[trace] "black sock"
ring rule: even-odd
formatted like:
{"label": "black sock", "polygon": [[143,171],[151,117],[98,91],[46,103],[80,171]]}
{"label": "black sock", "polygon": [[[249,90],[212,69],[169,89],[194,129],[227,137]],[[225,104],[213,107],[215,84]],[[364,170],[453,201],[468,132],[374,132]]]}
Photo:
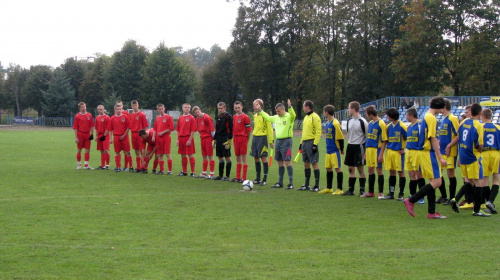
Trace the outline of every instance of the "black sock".
{"label": "black sock", "polygon": [[374,193],[375,178],[376,180],[375,174],[369,174],[368,180],[369,190],[370,193]]}
{"label": "black sock", "polygon": [[282,186],[283,184],[283,179],[285,171],[285,166],[280,166],[279,169],[279,182]]}
{"label": "black sock", "polygon": [[406,184],[406,177],[399,177],[399,190],[400,188],[399,193],[400,195],[404,195],[404,192]]}
{"label": "black sock", "polygon": [[495,200],[499,190],[499,185],[493,185],[491,190],[490,195],[489,202],[494,203]]}
{"label": "black sock", "polygon": [[337,172],[337,187],[339,190],[343,190],[343,172]]}
{"label": "black sock", "polygon": [[469,204],[474,202],[474,195],[476,187],[475,184],[473,187],[471,184],[471,187],[466,188],[465,198]]}
{"label": "black sock", "polygon": [[260,181],[261,169],[261,163],[259,162],[255,162],[256,176],[256,180]]}
{"label": "black sock", "polygon": [[360,190],[360,192],[364,192],[365,191],[366,179],[367,178],[359,178]]}
{"label": "black sock", "polygon": [[232,164],[231,160],[227,160],[226,163],[226,177],[230,177],[231,170],[231,166]]}
{"label": "black sock", "polygon": [[219,163],[219,176],[222,177],[223,177],[224,171],[224,160],[220,160]]}
{"label": "black sock", "polygon": [[478,213],[481,209],[481,205],[483,200],[483,191],[481,187],[476,187],[474,191],[474,212]]}
{"label": "black sock", "polygon": [[446,186],[445,182],[444,177],[441,177],[442,181],[441,186],[439,188],[441,194],[441,198],[442,197],[446,198],[447,197],[446,190]]}
{"label": "black sock", "polygon": [[267,162],[264,163],[263,161],[263,181],[267,181],[267,177],[269,168],[269,163]]}
{"label": "black sock", "polygon": [[379,193],[383,193],[384,189],[384,185],[385,181],[384,175],[378,175],[378,187]]}
{"label": "black sock", "polygon": [[410,180],[409,187],[410,194],[411,196],[415,195],[417,187],[417,180]]}
{"label": "black sock", "polygon": [[485,186],[481,189],[483,189],[483,197],[485,201],[482,202],[483,204],[486,201],[489,201],[491,191],[489,186]]}
{"label": "black sock", "polygon": [[327,187],[328,189],[332,189],[333,187],[333,179],[334,175],[333,171],[327,171],[326,175],[327,179]]}
{"label": "black sock", "polygon": [[356,181],[357,178],[355,177],[349,177],[349,182],[348,180],[349,184],[348,182],[349,186],[349,191],[354,192],[354,189]]}
{"label": "black sock", "polygon": [[409,199],[409,202],[414,203],[418,202],[418,201],[426,196],[431,192],[435,192],[434,189],[431,184],[428,184],[423,187],[413,196]]}
{"label": "black sock", "polygon": [[304,169],[305,179],[305,184],[303,185],[308,186],[309,186],[310,178],[311,174],[311,170],[310,168],[306,168]]}
{"label": "black sock", "polygon": [[428,207],[428,212],[429,214],[433,214],[435,213],[436,197],[436,192],[434,188],[433,189],[431,184],[431,186],[432,190],[429,190],[427,195]]}
{"label": "black sock", "polygon": [[456,193],[457,181],[456,177],[451,177],[453,178],[449,178],[450,183],[449,186],[450,199],[454,197]]}
{"label": "black sock", "polygon": [[396,176],[390,176],[389,179],[389,187],[390,195],[394,196],[395,187],[396,183]]}
{"label": "black sock", "polygon": [[319,187],[320,174],[320,170],[319,169],[315,169],[314,172],[315,181],[315,185],[313,186],[318,187]]}
{"label": "black sock", "polygon": [[459,202],[461,198],[465,195],[467,188],[469,188],[470,185],[471,184],[466,182],[459,190],[455,196],[454,195],[454,199],[458,202]]}
{"label": "black sock", "polygon": [[418,189],[420,190],[422,188],[426,185],[425,180],[424,178],[421,178],[417,180]]}
{"label": "black sock", "polygon": [[293,166],[291,165],[289,166],[287,166],[287,171],[289,179],[289,183],[293,184]]}

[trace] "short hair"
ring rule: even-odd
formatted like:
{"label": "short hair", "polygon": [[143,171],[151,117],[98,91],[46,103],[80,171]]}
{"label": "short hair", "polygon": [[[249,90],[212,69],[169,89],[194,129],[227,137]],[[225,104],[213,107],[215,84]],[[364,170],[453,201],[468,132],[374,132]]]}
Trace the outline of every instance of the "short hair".
{"label": "short hair", "polygon": [[97,106],[97,108],[98,110],[101,106],[104,110],[105,109],[103,105],[101,104]]}
{"label": "short hair", "polygon": [[241,102],[240,101],[236,101],[235,103],[234,101],[234,105],[239,105],[243,106]]}
{"label": "short hair", "polygon": [[305,102],[304,100],[304,105],[308,107],[309,107],[312,111],[314,107],[314,103],[310,100],[306,100]]}
{"label": "short hair", "polygon": [[156,108],[157,106],[157,109],[161,107],[165,107],[164,104],[160,103],[158,104],[157,104]]}
{"label": "short hair", "polygon": [[83,105],[86,105],[85,102],[79,102],[78,104],[78,108]]}
{"label": "short hair", "polygon": [[480,115],[482,110],[482,106],[480,104],[476,103],[475,103],[471,105],[471,114],[472,116],[476,116]]}
{"label": "short hair", "polygon": [[256,101],[255,99],[253,103],[257,102],[262,108],[263,106],[263,100],[261,99],[256,99]]}
{"label": "short hair", "polygon": [[366,114],[374,116],[377,116],[378,114],[376,107],[373,105],[369,105],[365,110]]}
{"label": "short hair", "polygon": [[131,100],[131,105],[139,104],[137,100],[133,100],[132,102]]}
{"label": "short hair", "polygon": [[467,111],[467,110],[471,110],[471,105],[467,105],[467,107],[466,105],[464,109]]}
{"label": "short hair", "polygon": [[142,129],[138,131],[138,135],[141,136],[146,134],[146,130]]}
{"label": "short hair", "polygon": [[199,106],[194,106],[192,109],[193,112],[195,112],[199,110],[201,110]]}
{"label": "short hair", "polygon": [[189,103],[183,103],[182,106],[186,105],[191,106]]}
{"label": "short hair", "polygon": [[114,107],[115,111],[117,108],[121,108],[122,106],[118,104],[115,104]]}
{"label": "short hair", "polygon": [[275,107],[275,109],[280,108],[285,109],[285,108],[284,104],[280,103],[277,103]]}
{"label": "short hair", "polygon": [[334,106],[332,105],[326,105],[325,107],[324,105],[323,111],[328,113],[329,115],[334,116],[335,110]]}
{"label": "short hair", "polygon": [[415,118],[418,118],[418,114],[416,109],[412,107],[413,108],[409,108],[406,112],[406,114]]}
{"label": "short hair", "polygon": [[486,119],[491,120],[492,118],[492,114],[493,116],[492,110],[488,108],[484,108],[486,109],[482,110],[482,116]]}
{"label": "short hair", "polygon": [[220,102],[216,105],[219,107],[219,106],[226,107],[226,104],[224,102]]}
{"label": "short hair", "polygon": [[399,110],[395,108],[390,108],[386,111],[386,115],[390,117],[391,119],[395,120],[399,120]]}
{"label": "short hair", "polygon": [[361,111],[360,110],[360,103],[356,101],[353,101],[349,103],[349,107],[353,107],[351,108],[353,109],[357,112]]}
{"label": "short hair", "polygon": [[116,101],[115,105],[118,104],[122,104],[123,106],[123,102],[120,100],[118,101]]}
{"label": "short hair", "polygon": [[447,111],[451,111],[451,101],[449,99],[445,98],[444,100],[445,104],[445,107],[444,107]]}
{"label": "short hair", "polygon": [[431,109],[443,109],[445,106],[445,102],[443,97],[439,96],[435,96],[429,101],[429,105]]}

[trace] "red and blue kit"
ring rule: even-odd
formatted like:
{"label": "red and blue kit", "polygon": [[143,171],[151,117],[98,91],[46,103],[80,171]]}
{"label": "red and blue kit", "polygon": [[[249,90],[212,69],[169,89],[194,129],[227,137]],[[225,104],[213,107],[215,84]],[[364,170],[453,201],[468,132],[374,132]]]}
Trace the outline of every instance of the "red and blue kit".
{"label": "red and blue kit", "polygon": [[207,114],[203,114],[203,116],[196,119],[197,123],[197,129],[200,135],[201,143],[202,156],[213,156],[213,151],[212,142],[213,138],[212,133],[215,130],[213,121],[211,117]]}
{"label": "red and blue kit", "polygon": [[90,146],[91,140],[89,140],[90,134],[91,129],[94,127],[94,120],[91,114],[87,112],[87,113],[83,114],[81,113],[77,113],[74,118],[73,127],[73,129],[77,131],[77,138],[79,139],[79,143],[77,145],[79,150],[80,149],[90,149]]}
{"label": "red and blue kit", "polygon": [[248,137],[250,130],[251,132],[250,119],[246,114],[242,113],[243,114],[237,114],[233,115],[233,128],[234,146],[235,154],[236,156],[243,155],[247,155],[248,145]]}
{"label": "red and blue kit", "polygon": [[[114,115],[111,119],[109,124],[108,131],[113,131],[114,141],[114,147],[115,153],[119,153],[121,151],[130,152],[130,143],[128,135],[129,134],[125,134],[128,131],[126,130],[130,128],[130,121],[128,117],[122,114],[120,115]],[[124,140],[120,140],[120,137],[125,135]]]}
{"label": "red and blue kit", "polygon": [[192,132],[197,132],[197,126],[195,118],[190,114],[180,116],[177,123],[177,128],[179,145],[178,154],[185,154],[189,155],[195,153],[194,139],[191,139],[191,145],[187,146],[186,144]]}
{"label": "red and blue kit", "polygon": [[97,150],[101,151],[105,151],[109,150],[110,146],[110,135],[108,135],[102,142],[100,139],[105,133],[109,125],[110,119],[109,115],[104,114],[103,115],[99,115],[96,117],[95,124],[95,128],[97,137]]}
{"label": "red and blue kit", "polygon": [[138,134],[139,130],[148,128],[148,124],[147,119],[144,113],[140,111],[136,112],[138,113],[133,112],[129,115],[130,123],[130,127],[132,134],[132,148],[135,150],[140,150],[145,148],[142,144],[144,143]]}
{"label": "red and blue kit", "polygon": [[[159,154],[170,154],[171,144],[171,138],[170,134],[174,129],[173,119],[170,115],[166,114],[162,116],[161,115],[157,117],[155,123],[154,122],[155,139]],[[158,132],[159,133],[167,130],[171,130],[161,135],[163,136],[158,136]]]}

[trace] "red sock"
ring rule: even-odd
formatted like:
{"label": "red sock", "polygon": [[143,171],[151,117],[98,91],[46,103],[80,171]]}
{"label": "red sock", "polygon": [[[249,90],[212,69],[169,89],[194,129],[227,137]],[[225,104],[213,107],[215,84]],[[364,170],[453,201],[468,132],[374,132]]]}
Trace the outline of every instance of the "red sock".
{"label": "red sock", "polygon": [[147,158],[145,158],[145,166],[142,166],[143,169],[147,170],[148,169],[148,165],[150,160]]}
{"label": "red sock", "polygon": [[105,164],[108,165],[110,164],[110,154],[108,153],[104,154],[106,155],[106,160]]}
{"label": "red sock", "polygon": [[171,173],[172,169],[173,162],[170,158],[169,160],[167,160],[168,167],[168,171],[170,171]]}
{"label": "red sock", "polygon": [[104,167],[105,166],[106,158],[106,154],[102,153],[101,156],[101,167]]}
{"label": "red sock", "polygon": [[121,168],[121,156],[119,155],[117,156],[115,156],[115,163],[117,168]]}
{"label": "red sock", "polygon": [[76,154],[77,162],[81,162],[81,153],[78,153]]}
{"label": "red sock", "polygon": [[191,157],[189,158],[191,170],[192,173],[196,172],[195,171],[195,157]]}
{"label": "red sock", "polygon": [[245,180],[247,179],[247,175],[248,165],[243,165],[243,172],[242,179]]}
{"label": "red sock", "polygon": [[164,160],[160,160],[159,163],[161,173],[162,172],[164,172]]}
{"label": "red sock", "polygon": [[89,153],[85,153],[84,158],[86,162],[88,162],[90,157],[90,154]]}
{"label": "red sock", "polygon": [[207,170],[208,162],[207,160],[203,160],[202,165],[202,174],[206,174]]}
{"label": "red sock", "polygon": [[133,160],[132,162],[132,156],[127,156],[127,160],[128,162],[129,168],[133,168],[133,163],[132,165]]}
{"label": "red sock", "polygon": [[159,160],[155,159],[154,162],[153,166],[153,170],[156,170],[157,166],[158,168]]}
{"label": "red sock", "polygon": [[182,171],[185,173],[187,173],[187,168],[188,158],[186,157],[182,157]]}
{"label": "red sock", "polygon": [[124,155],[124,164],[125,166],[123,167],[128,168],[128,160],[126,155]]}
{"label": "red sock", "polygon": [[142,169],[141,160],[141,158],[140,157],[136,157],[136,166],[138,170]]}
{"label": "red sock", "polygon": [[237,162],[236,175],[236,179],[240,179],[240,175],[242,166],[242,164],[238,163]]}
{"label": "red sock", "polygon": [[211,160],[209,164],[210,164],[210,174],[214,174],[215,162],[215,160]]}

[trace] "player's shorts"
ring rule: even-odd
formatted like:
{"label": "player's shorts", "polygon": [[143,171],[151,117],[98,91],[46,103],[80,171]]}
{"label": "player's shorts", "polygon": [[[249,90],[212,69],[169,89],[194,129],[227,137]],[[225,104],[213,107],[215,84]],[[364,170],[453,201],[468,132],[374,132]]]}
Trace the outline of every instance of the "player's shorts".
{"label": "player's shorts", "polygon": [[366,165],[369,167],[374,167],[381,168],[383,164],[378,162],[378,157],[380,153],[381,149],[379,148],[371,147],[367,147],[366,150]]}
{"label": "player's shorts", "polygon": [[292,150],[292,138],[284,138],[282,139],[278,139],[276,140],[275,149],[275,157],[276,161],[291,161],[292,153],[291,148]]}
{"label": "player's shorts", "polygon": [[248,137],[244,136],[234,136],[233,139],[234,152],[236,156],[246,155],[248,150]]}
{"label": "player's shorts", "polygon": [[132,132],[132,148],[135,150],[140,150],[145,149],[145,147],[144,140],[139,136],[138,132]]}
{"label": "player's shorts", "polygon": [[442,166],[442,169],[455,169],[457,164],[457,158],[458,157],[449,155],[451,156],[442,155],[443,159],[445,159],[447,163],[447,166]]}
{"label": "player's shorts", "polygon": [[81,150],[82,149],[90,149],[91,145],[91,140],[89,140],[90,134],[90,132],[86,133],[85,133],[78,131],[77,133],[77,137],[79,141],[79,142],[77,145],[77,149]]}
{"label": "player's shorts", "polygon": [[126,152],[130,152],[130,142],[128,134],[127,134],[124,139],[125,140],[120,140],[121,135],[114,135],[114,141],[113,139],[114,149],[115,153],[119,153],[122,151]]}
{"label": "player's shorts", "polygon": [[190,155],[195,154],[195,144],[194,139],[195,138],[191,139],[191,145],[189,146],[186,145],[188,140],[190,136],[179,136],[178,139],[179,143],[178,150],[178,154],[185,155]]}
{"label": "player's shorts", "polygon": [[[156,145],[147,144],[147,146],[146,151],[149,152],[153,151],[153,149],[154,149]],[[156,155],[160,154],[159,153],[159,149],[156,149],[155,154]]]}
{"label": "player's shorts", "polygon": [[101,141],[99,138],[103,136],[105,134],[100,134],[102,135],[97,135],[97,150],[100,151],[109,151],[110,149],[110,138],[108,134],[105,139],[106,140]]}
{"label": "player's shorts", "polygon": [[420,152],[419,150],[419,162],[423,178],[430,179],[441,178],[441,167],[439,162],[437,156],[434,151],[425,150],[421,150]]}
{"label": "player's shorts", "polygon": [[341,158],[340,153],[334,153],[330,154],[326,154],[325,161],[325,168],[329,169],[333,169],[342,168],[341,162]]}
{"label": "player's shorts", "polygon": [[405,162],[404,169],[407,171],[419,171],[420,166],[419,161],[419,150],[407,149],[406,151],[405,158]]}
{"label": "player's shorts", "polygon": [[267,136],[253,136],[252,138],[251,153],[250,155],[255,158],[267,157],[268,155],[268,140]]}
{"label": "player's shorts", "polygon": [[483,179],[483,169],[482,160],[480,156],[479,159],[473,163],[469,164],[461,164],[462,175],[464,178],[471,179]]}
{"label": "player's shorts", "polygon": [[168,134],[156,138],[157,154],[170,154],[171,152],[171,136]]}
{"label": "player's shorts", "polygon": [[364,166],[366,163],[364,157],[365,153],[365,149],[364,145],[356,144],[348,144],[347,146],[345,160],[344,159],[344,164],[348,166]]}
{"label": "player's shorts", "polygon": [[205,137],[200,139],[201,146],[202,156],[213,156],[213,149],[212,142],[213,138],[211,137]]}
{"label": "player's shorts", "polygon": [[487,177],[494,173],[499,173],[498,171],[498,167],[500,163],[500,154],[498,150],[488,150],[481,153],[481,161],[483,168],[483,176]]}
{"label": "player's shorts", "polygon": [[226,149],[223,143],[227,142],[229,138],[228,136],[217,136],[215,140],[216,140],[216,156],[219,157],[230,157],[231,155],[231,149]]}
{"label": "player's shorts", "polygon": [[317,149],[315,153],[313,153],[313,149],[314,141],[312,138],[311,140],[307,140],[303,141],[302,146],[302,159],[304,163],[310,163],[314,164],[319,162],[319,153]]}
{"label": "player's shorts", "polygon": [[388,170],[403,171],[404,169],[405,156],[399,153],[399,151],[391,150],[392,149],[387,149],[387,151],[385,155],[384,164],[385,169]]}

